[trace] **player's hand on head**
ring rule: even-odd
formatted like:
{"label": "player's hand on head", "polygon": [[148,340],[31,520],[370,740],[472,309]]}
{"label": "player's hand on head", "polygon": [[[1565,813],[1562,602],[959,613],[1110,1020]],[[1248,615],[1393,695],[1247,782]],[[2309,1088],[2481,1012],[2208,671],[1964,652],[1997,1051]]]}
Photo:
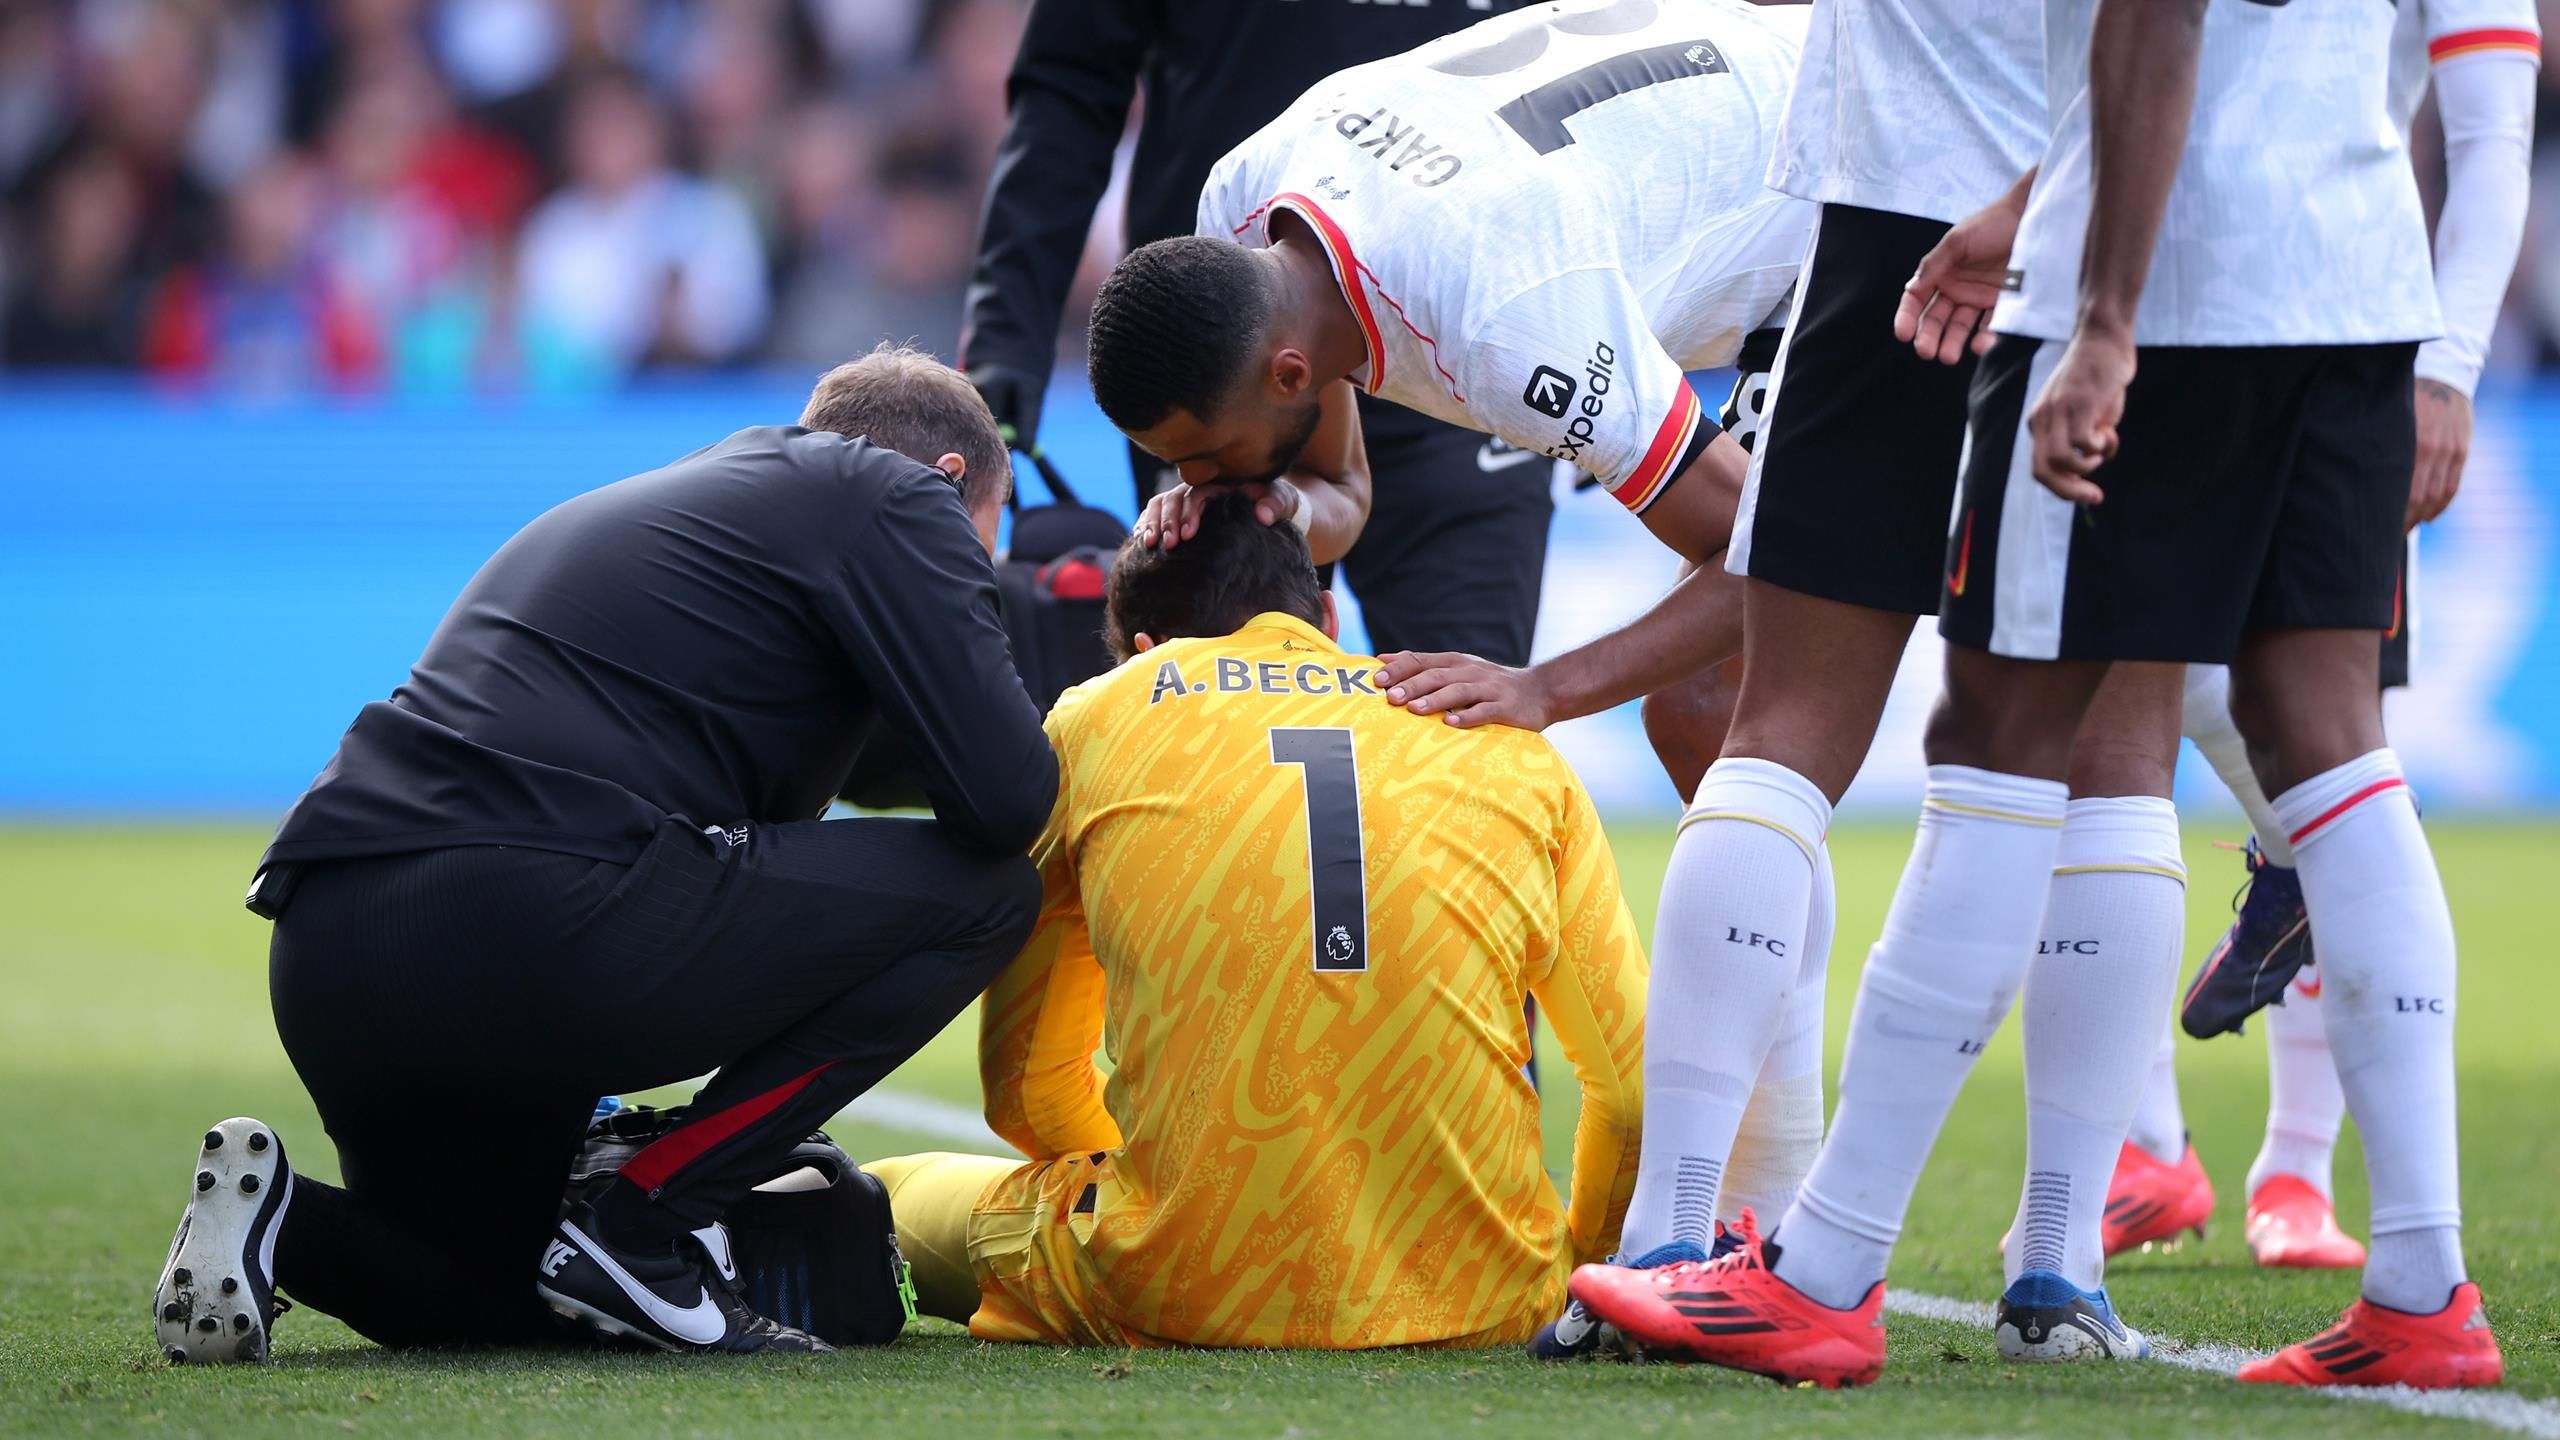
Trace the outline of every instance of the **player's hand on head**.
{"label": "player's hand on head", "polygon": [[1919,357],[1952,366],[1970,353],[1986,352],[1994,338],[1987,323],[2004,283],[2018,218],[2006,205],[1996,204],[1959,222],[1925,255],[1904,289],[1893,320],[1896,340],[1912,345]]}
{"label": "player's hand on head", "polygon": [[2474,426],[2472,400],[2459,390],[2435,380],[2421,378],[2416,381],[2416,459],[2404,525],[2411,528],[2439,517],[2453,502],[2461,486]]}
{"label": "player's hand on head", "polygon": [[1296,518],[1306,503],[1298,488],[1283,478],[1266,482],[1179,484],[1152,497],[1141,510],[1132,531],[1142,547],[1169,549],[1197,535],[1202,515],[1210,503],[1224,494],[1241,493],[1254,498],[1256,518],[1267,526]]}
{"label": "player's hand on head", "polygon": [[2128,336],[2082,330],[2069,343],[2041,394],[2034,400],[2028,418],[2034,476],[2050,490],[2075,504],[2099,504],[2105,492],[2089,477],[2117,452],[2126,391],[2135,373],[2135,348]]}
{"label": "player's hand on head", "polygon": [[1137,511],[1137,523],[1129,526],[1129,533],[1137,537],[1137,543],[1150,551],[1168,551],[1201,529],[1201,515],[1196,504],[1199,494],[1185,484],[1176,484],[1172,489],[1157,489]]}
{"label": "player's hand on head", "polygon": [[1465,727],[1497,723],[1527,730],[1542,730],[1555,719],[1553,702],[1535,668],[1512,668],[1460,652],[1402,652],[1383,656],[1377,683],[1386,700],[1419,715],[1442,714],[1450,724]]}

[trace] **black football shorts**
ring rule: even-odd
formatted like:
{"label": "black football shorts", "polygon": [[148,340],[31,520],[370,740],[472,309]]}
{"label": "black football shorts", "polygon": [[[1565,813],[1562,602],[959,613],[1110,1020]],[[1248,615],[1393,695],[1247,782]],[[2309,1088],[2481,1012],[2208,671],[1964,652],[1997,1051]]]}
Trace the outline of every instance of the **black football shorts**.
{"label": "black football shorts", "polygon": [[1945,551],[1941,632],[1952,642],[2012,657],[2228,663],[2247,630],[2293,627],[2367,629],[2383,635],[2397,624],[2405,512],[2415,450],[2411,343],[2266,347],[2144,347],[2127,397],[2118,453],[2093,474],[2106,498],[2092,507],[2067,503],[2033,478],[2026,416],[2064,350],[2062,343],[2003,335],[1978,366],[1958,507]]}
{"label": "black football shorts", "polygon": [[1965,397],[1975,361],[1948,366],[1921,359],[1891,331],[1904,286],[1922,258],[1950,228],[1940,221],[1829,203],[1821,208],[1792,323],[1778,352],[1728,556],[1728,570],[1817,597],[1908,614],[1930,614],[1938,609],[1939,573],[1965,429]]}

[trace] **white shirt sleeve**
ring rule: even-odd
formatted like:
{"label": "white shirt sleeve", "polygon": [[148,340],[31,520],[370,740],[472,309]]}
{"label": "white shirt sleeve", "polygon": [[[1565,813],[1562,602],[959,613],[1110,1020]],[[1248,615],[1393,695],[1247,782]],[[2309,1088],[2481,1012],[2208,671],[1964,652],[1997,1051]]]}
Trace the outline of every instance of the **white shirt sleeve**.
{"label": "white shirt sleeve", "polygon": [[1631,511],[1640,515],[1719,433],[1678,364],[1663,350],[1624,275],[1612,268],[1584,268],[1554,276],[1500,305],[1465,348],[1466,409],[1477,425],[1515,446],[1564,460],[1592,475]]}
{"label": "white shirt sleeve", "polygon": [[2455,54],[2434,63],[2433,80],[2446,146],[2446,192],[2435,243],[2435,277],[2444,335],[2420,347],[2415,373],[2470,394],[2475,389],[2485,361],[2489,338],[2520,252],[2529,195],[2531,137],[2538,75],[2538,54],[2510,45]]}
{"label": "white shirt sleeve", "polygon": [[1259,246],[1264,240],[1259,224],[1275,192],[1290,187],[1274,183],[1274,156],[1289,153],[1272,136],[1289,117],[1286,113],[1223,155],[1213,166],[1205,180],[1195,210],[1195,234]]}
{"label": "white shirt sleeve", "polygon": [[1242,236],[1235,233],[1234,220],[1229,213],[1237,161],[1231,153],[1215,166],[1206,181],[1196,204],[1194,235],[1242,240]]}

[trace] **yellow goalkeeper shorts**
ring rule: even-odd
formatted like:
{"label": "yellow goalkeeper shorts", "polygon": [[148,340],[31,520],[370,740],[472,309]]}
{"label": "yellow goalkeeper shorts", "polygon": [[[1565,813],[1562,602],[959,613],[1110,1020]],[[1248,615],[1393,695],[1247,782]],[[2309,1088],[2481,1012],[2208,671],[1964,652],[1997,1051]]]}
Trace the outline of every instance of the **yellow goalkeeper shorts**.
{"label": "yellow goalkeeper shorts", "polygon": [[1075,1345],[1128,1346],[1163,1343],[1127,1329],[1100,1312],[1094,1273],[1083,1246],[1094,1226],[1093,1199],[1101,1165],[1094,1156],[1035,1162],[953,1153],[928,1153],[878,1161],[862,1167],[890,1191],[900,1245],[911,1265],[923,1312],[966,1323],[978,1339]]}
{"label": "yellow goalkeeper shorts", "polygon": [[[1107,1159],[1096,1155],[1036,1162],[955,1153],[928,1153],[877,1161],[863,1167],[889,1190],[900,1246],[911,1266],[921,1312],[967,1324],[976,1339],[1082,1346],[1151,1347],[1183,1343],[1145,1333],[1108,1315],[1102,1276],[1087,1247],[1096,1226],[1095,1203]],[[1470,1348],[1523,1343],[1562,1304],[1562,1272],[1557,1273],[1551,1290],[1525,1298],[1521,1309],[1503,1322],[1473,1334],[1426,1342],[1419,1348]]]}

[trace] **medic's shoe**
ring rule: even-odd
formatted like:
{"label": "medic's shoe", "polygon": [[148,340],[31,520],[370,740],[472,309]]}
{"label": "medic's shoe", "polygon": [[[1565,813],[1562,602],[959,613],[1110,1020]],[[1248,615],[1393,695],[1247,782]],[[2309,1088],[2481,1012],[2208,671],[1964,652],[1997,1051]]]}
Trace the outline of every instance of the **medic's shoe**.
{"label": "medic's shoe", "polygon": [[158,1348],[170,1364],[254,1362],[268,1358],[273,1320],[290,1305],[274,1288],[274,1248],[294,1191],[294,1174],[271,1127],[255,1119],[237,1116],[205,1132],[193,1166],[191,1188],[152,1300]]}
{"label": "medic's shoe", "polygon": [[2245,1237],[2256,1264],[2270,1268],[2345,1269],[2364,1266],[2368,1255],[2365,1246],[2339,1229],[2331,1200],[2302,1178],[2277,1173],[2249,1196]]}
{"label": "medic's shoe", "polygon": [[2338,1323],[2315,1337],[2243,1366],[2236,1374],[2242,1382],[2310,1386],[2374,1386],[2407,1385],[2417,1388],[2456,1388],[2497,1385],[2503,1381],[2503,1360],[2474,1283],[2456,1285],[2446,1307],[2428,1316],[2399,1311],[2360,1299],[2346,1310]]}
{"label": "medic's shoe", "polygon": [[2122,1148],[2112,1179],[2102,1222],[2103,1250],[2108,1257],[2143,1247],[2175,1248],[2189,1230],[2202,1239],[2216,1202],[2214,1189],[2189,1141],[2177,1165],[2163,1164],[2130,1140]]}
{"label": "medic's shoe", "polygon": [[691,1243],[650,1255],[622,1250],[598,1240],[592,1206],[581,1201],[562,1215],[538,1263],[537,1293],[554,1311],[608,1337],[628,1337],[662,1349],[683,1352],[831,1352],[825,1341],[754,1312],[737,1292],[724,1231],[711,1227],[688,1238]]}
{"label": "medic's shoe", "polygon": [[2253,836],[2244,851],[2248,875],[2232,926],[2209,953],[2185,992],[2180,1011],[2180,1025],[2192,1038],[2209,1039],[2223,1033],[2242,1033],[2245,1021],[2271,1003],[2280,1003],[2286,987],[2303,967],[2314,963],[2312,938],[2301,885],[2296,870],[2266,862]]}
{"label": "medic's shoe", "polygon": [[[1559,1361],[1593,1358],[1636,1359],[1640,1354],[1618,1329],[1597,1319],[1577,1300],[1570,1300],[1559,1318],[1542,1327],[1527,1345],[1528,1354],[1535,1359]],[[1613,1257],[1606,1265],[1633,1270],[1652,1270],[1675,1264],[1698,1264],[1709,1257],[1693,1243],[1683,1240],[1670,1242],[1632,1259]],[[1722,1243],[1721,1226],[1717,1240]]]}
{"label": "medic's shoe", "polygon": [[1742,1247],[1722,1260],[1641,1270],[1603,1265],[1580,1266],[1568,1285],[1573,1298],[1604,1323],[1614,1325],[1652,1356],[1698,1360],[1794,1383],[1807,1382],[1826,1388],[1872,1383],[1881,1375],[1886,1355],[1882,1311],[1885,1283],[1877,1281],[1857,1307],[1838,1310],[1816,1302],[1770,1270],[1779,1248],[1761,1240],[1753,1212],[1745,1210],[1740,1225]]}
{"label": "medic's shoe", "polygon": [[2084,1292],[2062,1275],[2049,1271],[2026,1271],[2010,1284],[2000,1299],[1995,1324],[1996,1343],[2002,1356],[2014,1361],[2042,1362],[2093,1359],[2143,1359],[2151,1353],[2147,1339],[2116,1316],[2104,1287]]}

